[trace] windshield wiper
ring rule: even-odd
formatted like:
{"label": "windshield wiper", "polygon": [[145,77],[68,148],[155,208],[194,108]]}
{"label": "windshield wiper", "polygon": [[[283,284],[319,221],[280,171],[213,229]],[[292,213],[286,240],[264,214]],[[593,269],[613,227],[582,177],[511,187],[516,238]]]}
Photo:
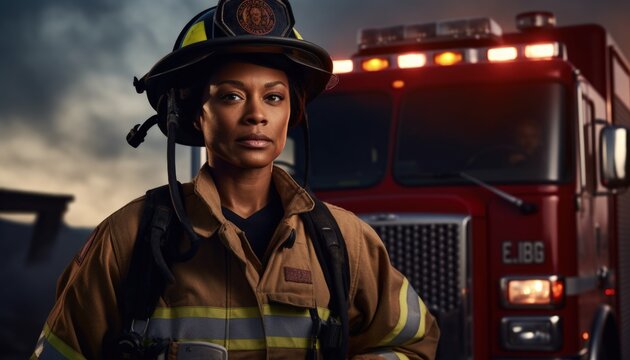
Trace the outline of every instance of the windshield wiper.
{"label": "windshield wiper", "polygon": [[457,173],[459,176],[476,184],[495,194],[501,198],[517,207],[523,214],[531,214],[537,212],[537,206],[532,203],[526,202],[520,198],[507,193],[490,184],[483,181],[464,172]]}
{"label": "windshield wiper", "polygon": [[422,178],[431,178],[436,179],[455,178],[457,177],[462,178],[482,187],[498,196],[509,203],[517,207],[521,213],[526,215],[534,213],[538,210],[535,204],[527,202],[519,198],[499,189],[492,185],[465,172],[436,172],[434,173],[424,173],[408,174],[404,177],[411,177],[415,179]]}

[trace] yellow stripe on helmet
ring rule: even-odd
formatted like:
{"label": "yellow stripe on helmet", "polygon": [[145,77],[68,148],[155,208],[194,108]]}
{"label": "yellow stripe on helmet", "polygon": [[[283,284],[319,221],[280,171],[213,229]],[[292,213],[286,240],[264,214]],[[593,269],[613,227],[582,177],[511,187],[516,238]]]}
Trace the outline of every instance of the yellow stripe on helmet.
{"label": "yellow stripe on helmet", "polygon": [[189,30],[183,40],[181,47],[184,47],[189,45],[195,43],[207,40],[207,38],[204,21],[200,21],[193,25]]}
{"label": "yellow stripe on helmet", "polygon": [[293,31],[297,39],[302,40],[303,40],[303,39],[301,35],[297,30],[298,29],[293,28]]}

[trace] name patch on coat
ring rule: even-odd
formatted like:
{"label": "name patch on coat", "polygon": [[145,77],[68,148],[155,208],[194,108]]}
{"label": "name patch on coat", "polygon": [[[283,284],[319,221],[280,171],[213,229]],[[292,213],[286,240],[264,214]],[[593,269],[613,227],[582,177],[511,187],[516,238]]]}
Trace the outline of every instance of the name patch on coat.
{"label": "name patch on coat", "polygon": [[288,267],[284,267],[285,281],[292,282],[308,284],[312,284],[311,271],[294,268]]}

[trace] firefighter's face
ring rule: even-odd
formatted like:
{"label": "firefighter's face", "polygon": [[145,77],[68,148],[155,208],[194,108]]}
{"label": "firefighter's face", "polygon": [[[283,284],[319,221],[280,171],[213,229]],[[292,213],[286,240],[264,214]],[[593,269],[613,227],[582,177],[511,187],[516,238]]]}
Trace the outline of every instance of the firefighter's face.
{"label": "firefighter's face", "polygon": [[247,63],[235,62],[226,64],[212,75],[206,88],[200,114],[195,125],[203,134],[211,165],[217,167],[223,165],[246,169],[269,167],[275,158],[279,156],[285,146],[290,115],[289,81],[284,71]]}

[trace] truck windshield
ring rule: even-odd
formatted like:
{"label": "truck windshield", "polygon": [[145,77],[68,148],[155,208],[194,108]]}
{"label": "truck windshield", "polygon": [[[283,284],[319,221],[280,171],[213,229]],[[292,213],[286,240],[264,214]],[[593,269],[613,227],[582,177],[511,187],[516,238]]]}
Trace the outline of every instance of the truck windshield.
{"label": "truck windshield", "polygon": [[[373,185],[382,179],[386,169],[388,137],[392,114],[392,99],[386,92],[374,92],[356,93],[352,92],[321,96],[308,106],[311,145],[310,184],[315,189],[328,189],[365,187]],[[298,179],[303,178],[304,160],[304,142],[301,126],[291,130],[285,151],[280,157],[280,165],[288,163],[290,169]]]}
{"label": "truck windshield", "polygon": [[465,172],[485,181],[496,183],[561,182],[567,178],[568,170],[564,141],[565,91],[559,83],[530,83],[524,84],[476,85],[412,90],[403,96],[401,101],[393,174],[396,180],[403,185],[429,185],[439,183],[463,183],[463,178],[451,175]]}

